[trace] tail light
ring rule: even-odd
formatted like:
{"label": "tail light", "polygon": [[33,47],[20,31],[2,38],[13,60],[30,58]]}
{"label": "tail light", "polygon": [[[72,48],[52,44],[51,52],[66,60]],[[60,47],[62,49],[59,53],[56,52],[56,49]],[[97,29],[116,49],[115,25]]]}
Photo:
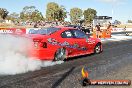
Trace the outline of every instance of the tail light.
{"label": "tail light", "polygon": [[47,48],[47,43],[45,42],[43,42],[42,45],[43,48]]}
{"label": "tail light", "polygon": [[34,42],[34,47],[37,48],[41,48],[42,47],[43,48],[47,48],[47,43],[45,42]]}
{"label": "tail light", "polygon": [[42,42],[42,39],[33,39],[34,43],[34,47],[37,48],[47,48],[47,43],[46,42]]}
{"label": "tail light", "polygon": [[34,46],[35,48],[39,48],[39,42],[34,42]]}

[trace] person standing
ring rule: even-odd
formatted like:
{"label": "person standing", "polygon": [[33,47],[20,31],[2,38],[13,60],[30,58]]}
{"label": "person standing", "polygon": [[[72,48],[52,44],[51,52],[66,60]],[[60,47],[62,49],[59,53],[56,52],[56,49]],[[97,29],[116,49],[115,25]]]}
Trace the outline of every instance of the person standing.
{"label": "person standing", "polygon": [[97,38],[100,38],[100,34],[101,30],[100,28],[101,26],[99,22],[95,27],[96,28],[96,32]]}

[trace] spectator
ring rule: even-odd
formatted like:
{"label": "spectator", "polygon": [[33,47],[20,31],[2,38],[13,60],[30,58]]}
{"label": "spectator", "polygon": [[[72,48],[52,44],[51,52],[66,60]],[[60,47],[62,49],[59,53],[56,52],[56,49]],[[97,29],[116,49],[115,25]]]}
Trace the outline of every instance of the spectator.
{"label": "spectator", "polygon": [[109,23],[109,24],[107,28],[108,29],[110,29],[112,26],[110,22]]}
{"label": "spectator", "polygon": [[34,28],[38,28],[38,24],[36,22],[34,25]]}
{"label": "spectator", "polygon": [[96,32],[97,38],[100,38],[100,34],[101,30],[100,28],[101,26],[99,22],[95,27],[96,27]]}

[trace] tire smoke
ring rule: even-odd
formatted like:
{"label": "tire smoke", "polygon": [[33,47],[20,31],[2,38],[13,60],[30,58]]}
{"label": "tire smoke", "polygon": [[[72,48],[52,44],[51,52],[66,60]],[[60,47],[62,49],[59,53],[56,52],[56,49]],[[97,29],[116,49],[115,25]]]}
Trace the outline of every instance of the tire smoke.
{"label": "tire smoke", "polygon": [[60,64],[64,62],[61,61],[57,62],[47,61],[43,61],[36,59],[28,57],[28,52],[31,50],[32,46],[32,40],[24,37],[17,36],[4,34],[5,35],[1,34],[0,35],[0,75],[13,75],[23,73],[25,73],[29,71],[33,71],[41,69],[41,67],[51,66],[56,64]]}

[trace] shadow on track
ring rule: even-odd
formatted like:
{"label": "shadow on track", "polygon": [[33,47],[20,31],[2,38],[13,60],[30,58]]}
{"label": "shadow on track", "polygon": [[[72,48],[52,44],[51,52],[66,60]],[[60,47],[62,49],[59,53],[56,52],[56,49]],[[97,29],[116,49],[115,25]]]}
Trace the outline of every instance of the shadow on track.
{"label": "shadow on track", "polygon": [[66,62],[69,61],[80,59],[85,57],[97,55],[93,53],[94,54],[89,54],[78,56],[74,57],[70,57],[70,58],[63,60],[66,61]]}
{"label": "shadow on track", "polygon": [[51,88],[55,88],[60,85],[65,78],[70,75],[70,74],[75,68],[76,67],[72,67],[69,71],[64,74],[63,74],[61,78],[55,82]]}

